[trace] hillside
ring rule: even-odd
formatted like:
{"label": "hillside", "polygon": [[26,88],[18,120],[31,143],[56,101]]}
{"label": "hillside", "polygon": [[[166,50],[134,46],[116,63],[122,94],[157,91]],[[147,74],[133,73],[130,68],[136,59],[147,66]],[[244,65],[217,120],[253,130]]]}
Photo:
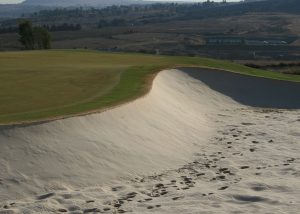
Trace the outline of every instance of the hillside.
{"label": "hillside", "polygon": [[71,7],[82,6],[86,6],[91,7],[89,6],[98,7],[105,7],[115,5],[124,5],[135,4],[139,4],[143,1],[131,0],[83,0],[54,0],[50,1],[46,0],[27,0],[22,3],[24,5],[47,6],[56,7]]}
{"label": "hillside", "polygon": [[130,5],[135,4],[133,5],[148,4],[152,2],[147,2],[135,0],[84,0],[86,1],[78,0],[55,0],[51,1],[43,0],[27,0],[19,4],[0,4],[0,19],[9,18],[19,17],[23,16],[27,16],[30,14],[38,12],[42,10],[52,10],[56,8],[68,8],[73,7],[71,8],[82,7],[90,7],[101,8],[116,5]]}
{"label": "hillside", "polygon": [[248,2],[236,4],[227,4],[219,6],[220,7],[215,6],[215,3],[210,3],[210,7],[205,8],[203,7],[193,7],[185,14],[185,18],[199,18],[216,17],[233,16],[245,14],[250,13],[275,13],[279,12],[281,13],[300,14],[300,1],[296,0],[267,0],[265,1],[260,1]]}
{"label": "hillside", "polygon": [[[44,26],[51,32],[53,41],[53,49],[69,49],[84,48],[108,51],[117,51],[151,53],[157,53],[168,55],[181,55],[200,56],[236,60],[255,60],[259,59],[290,60],[298,60],[300,55],[299,39],[300,35],[299,20],[300,14],[299,2],[294,0],[271,0],[267,1],[242,3],[209,3],[187,4],[169,4],[131,5],[114,6],[103,8],[63,8],[47,9],[21,17],[31,20],[35,26]],[[17,26],[19,19],[7,19],[0,22],[0,50],[19,50],[20,46],[18,41]],[[22,6],[35,7],[24,3]]]}
{"label": "hillside", "polygon": [[4,19],[3,20],[12,18],[16,18],[26,14],[26,15],[30,14],[43,10],[50,10],[53,8],[49,7],[36,5],[10,4],[0,4],[0,19]]}

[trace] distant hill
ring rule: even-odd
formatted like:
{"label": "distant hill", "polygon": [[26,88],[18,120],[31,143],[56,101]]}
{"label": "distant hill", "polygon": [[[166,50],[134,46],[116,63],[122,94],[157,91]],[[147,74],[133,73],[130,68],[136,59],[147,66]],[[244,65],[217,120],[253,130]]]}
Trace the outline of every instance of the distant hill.
{"label": "distant hill", "polygon": [[124,5],[135,4],[139,4],[143,3],[143,1],[133,0],[50,0],[52,1],[46,0],[26,0],[21,4],[24,5],[44,6],[53,7],[70,7],[83,6],[92,7],[90,6],[97,7],[105,7],[115,5]]}
{"label": "distant hill", "polygon": [[244,0],[244,2],[248,3],[249,2],[253,2],[264,1],[266,0]]}
{"label": "distant hill", "polygon": [[210,7],[203,8],[205,7],[194,7],[189,10],[185,17],[188,18],[199,18],[216,17],[233,16],[242,15],[248,13],[283,13],[300,14],[300,0],[265,0],[263,1],[249,1],[251,2],[246,1],[234,4],[226,4],[219,6],[214,6],[214,2]]}
{"label": "distant hill", "polygon": [[52,9],[51,7],[41,6],[30,5],[12,4],[0,4],[0,19],[11,18],[19,17],[23,15],[29,14],[40,11],[40,10],[44,10],[48,9],[48,10]]}
{"label": "distant hill", "polygon": [[41,10],[49,10],[57,8],[66,7],[66,8],[73,7],[71,8],[80,7],[92,7],[101,8],[116,5],[122,5],[145,4],[149,4],[154,3],[150,1],[136,0],[26,0],[19,4],[0,4],[0,19],[6,18],[10,18],[19,17],[23,15],[27,15],[31,13],[37,12]]}
{"label": "distant hill", "polygon": [[[166,20],[177,19],[185,20],[192,19],[213,18],[229,16],[237,16],[249,13],[281,13],[300,14],[300,0],[262,0],[260,1],[250,0],[238,3],[226,3],[206,2],[202,4],[170,4],[158,5],[157,8],[163,8],[163,12],[159,13],[156,18],[164,16]],[[65,7],[69,9],[79,7],[87,8],[89,7],[102,8],[114,5],[124,5],[151,4],[156,1],[130,0],[51,0],[53,1],[45,0],[25,0],[22,4],[0,5],[0,18],[5,18],[20,17],[23,13],[26,16],[31,13],[37,12],[41,10],[52,10],[58,8]]]}
{"label": "distant hill", "polygon": [[244,11],[250,10],[248,11],[250,12],[279,12],[296,13],[300,13],[300,1],[298,0],[265,0],[263,1],[259,1],[251,2],[247,3],[245,9],[244,7]]}

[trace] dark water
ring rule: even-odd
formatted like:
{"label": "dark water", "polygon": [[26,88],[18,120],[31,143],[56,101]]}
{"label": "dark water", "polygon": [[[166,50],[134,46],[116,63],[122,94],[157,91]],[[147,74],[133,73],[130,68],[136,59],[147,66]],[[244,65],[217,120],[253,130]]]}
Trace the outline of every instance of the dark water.
{"label": "dark water", "polygon": [[198,79],[207,84],[210,88],[230,97],[236,101],[242,104],[254,107],[272,108],[289,109],[300,109],[300,83],[291,82],[276,80],[255,77],[238,74],[230,72],[216,70],[212,69],[194,68],[180,68],[185,72],[194,78]]}

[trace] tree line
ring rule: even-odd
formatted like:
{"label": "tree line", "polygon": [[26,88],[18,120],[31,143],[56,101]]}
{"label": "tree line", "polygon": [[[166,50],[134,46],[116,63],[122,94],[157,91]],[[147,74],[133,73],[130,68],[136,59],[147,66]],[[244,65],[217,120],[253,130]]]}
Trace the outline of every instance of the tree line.
{"label": "tree line", "polygon": [[[77,31],[82,29],[81,25],[79,24],[74,24],[62,23],[64,24],[59,24],[55,25],[55,24],[49,25],[47,24],[41,26],[46,29],[50,32],[65,31]],[[0,34],[11,33],[17,33],[19,32],[19,28],[18,27],[14,27],[10,26],[11,27],[0,27]]]}
{"label": "tree line", "polygon": [[169,3],[159,3],[143,5],[128,5],[112,6],[100,9],[94,8],[59,8],[52,10],[45,10],[32,14],[31,18],[41,19],[51,21],[67,19],[80,19],[84,18],[89,19],[107,19],[107,17],[127,17],[129,19],[135,19],[136,17],[140,17],[144,14],[151,14],[155,15],[162,14],[173,14],[173,18],[184,20],[193,19],[198,19],[210,17],[219,17],[234,16],[254,12],[283,12],[299,14],[300,12],[300,0],[267,0],[265,1],[261,1],[245,3],[241,2],[237,3],[230,3],[222,2],[206,1],[202,3],[189,4]]}
{"label": "tree line", "polygon": [[55,24],[51,25],[43,25],[43,27],[47,29],[47,30],[51,32],[64,31],[77,31],[82,29],[81,25],[79,24],[72,24],[65,23],[56,25]]}
{"label": "tree line", "polygon": [[18,32],[18,28],[16,27],[3,27],[5,28],[0,28],[0,34],[10,33],[14,33]]}

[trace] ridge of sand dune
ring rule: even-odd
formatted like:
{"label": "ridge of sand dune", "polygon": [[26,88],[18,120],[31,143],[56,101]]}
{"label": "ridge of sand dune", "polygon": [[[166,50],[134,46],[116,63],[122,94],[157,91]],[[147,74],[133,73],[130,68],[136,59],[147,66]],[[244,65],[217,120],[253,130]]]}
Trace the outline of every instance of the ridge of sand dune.
{"label": "ridge of sand dune", "polygon": [[[177,70],[167,70],[160,73],[154,81],[152,89],[148,95],[131,103],[103,113],[61,120],[38,125],[0,130],[0,203],[0,213],[58,213],[62,212],[77,213],[122,213],[126,212],[143,213],[298,213],[300,201],[299,165],[300,159],[300,122],[299,111],[254,108],[239,104],[239,97],[231,93],[232,98],[224,95],[232,90],[232,83],[221,88],[225,94],[218,93],[214,80],[201,82],[199,77],[195,77],[195,69],[183,71]],[[262,87],[265,85],[257,81],[255,86]],[[290,105],[297,105],[297,102],[290,101]],[[276,102],[281,104],[285,98]],[[198,70],[204,73],[210,70]],[[14,199],[25,197],[19,201]]]}

